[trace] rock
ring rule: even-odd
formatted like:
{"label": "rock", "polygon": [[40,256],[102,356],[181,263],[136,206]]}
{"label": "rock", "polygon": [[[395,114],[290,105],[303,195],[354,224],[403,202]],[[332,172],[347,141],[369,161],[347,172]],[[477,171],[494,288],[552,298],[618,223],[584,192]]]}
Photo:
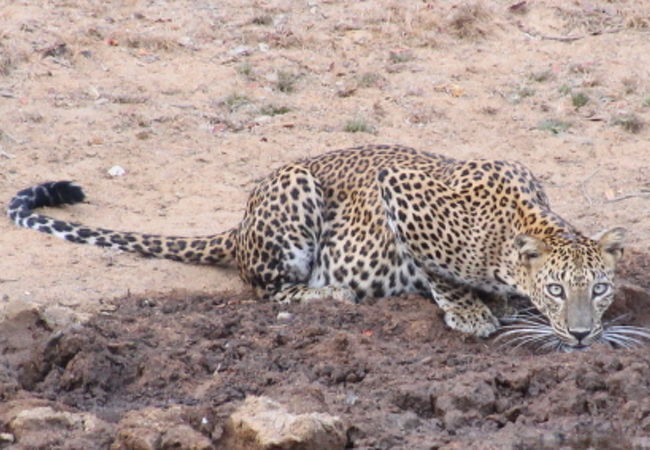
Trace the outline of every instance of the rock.
{"label": "rock", "polygon": [[3,309],[0,312],[0,323],[2,322],[16,320],[18,316],[31,314],[39,316],[41,309],[40,305],[34,301],[28,300],[11,299],[7,304],[3,305]]}
{"label": "rock", "polygon": [[93,431],[97,426],[100,421],[94,415],[85,413],[74,413],[62,411],[57,411],[48,406],[43,406],[21,411],[17,413],[13,420],[10,421],[9,427],[18,440],[25,434],[29,432],[38,432],[46,427],[51,428],[53,427],[61,429],[82,429],[86,431]]}
{"label": "rock", "polygon": [[49,406],[33,406],[28,403],[16,401],[15,406],[11,406],[3,415],[3,421],[7,419],[7,437],[11,436],[21,448],[45,448],[60,447],[67,436],[74,436],[73,440],[68,438],[66,443],[75,448],[83,448],[87,443],[87,438],[94,437],[96,442],[101,442],[107,440],[113,427],[90,413],[76,413],[57,410]]}
{"label": "rock", "polygon": [[277,314],[277,320],[283,322],[281,321],[287,322],[293,319],[293,314],[292,314],[288,312],[282,311]]}
{"label": "rock", "polygon": [[236,57],[246,56],[250,56],[253,52],[255,50],[251,47],[242,45],[236,47],[229,52],[231,56]]}
{"label": "rock", "polygon": [[235,450],[283,450],[316,449],[323,450],[344,449],[347,440],[344,426],[338,417],[320,413],[313,413],[296,415],[288,412],[282,405],[267,397],[248,397],[242,406],[230,416],[224,428],[224,435],[221,443],[223,448]]}
{"label": "rock", "polygon": [[168,449],[210,449],[214,448],[210,440],[206,437],[202,435],[188,425],[178,425],[169,429],[162,434],[159,448]]}
{"label": "rock", "polygon": [[120,177],[126,174],[126,168],[125,170],[122,166],[116,165],[107,170],[107,174],[112,177]]}
{"label": "rock", "polygon": [[111,450],[124,450],[128,449],[149,450],[164,448],[177,448],[197,450],[205,450],[215,448],[210,439],[188,425],[183,418],[183,409],[179,406],[166,409],[149,407],[127,413],[118,425],[118,431],[111,446]]}

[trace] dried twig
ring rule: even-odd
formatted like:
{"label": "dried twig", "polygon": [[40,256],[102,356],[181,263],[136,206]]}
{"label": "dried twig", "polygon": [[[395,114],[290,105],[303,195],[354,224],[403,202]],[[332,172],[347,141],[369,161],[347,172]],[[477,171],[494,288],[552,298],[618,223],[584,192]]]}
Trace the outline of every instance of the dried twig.
{"label": "dried twig", "polygon": [[562,42],[571,42],[585,38],[591,36],[595,36],[604,34],[608,34],[617,33],[623,30],[623,28],[618,28],[607,30],[600,30],[594,31],[584,35],[572,36],[557,36],[545,35],[533,30],[525,29],[522,24],[518,24],[518,27],[523,33],[532,38],[543,40],[552,40]]}
{"label": "dried twig", "polygon": [[611,199],[605,200],[605,203],[611,203],[620,201],[632,198],[650,198],[650,192],[639,192],[635,193],[625,194]]}

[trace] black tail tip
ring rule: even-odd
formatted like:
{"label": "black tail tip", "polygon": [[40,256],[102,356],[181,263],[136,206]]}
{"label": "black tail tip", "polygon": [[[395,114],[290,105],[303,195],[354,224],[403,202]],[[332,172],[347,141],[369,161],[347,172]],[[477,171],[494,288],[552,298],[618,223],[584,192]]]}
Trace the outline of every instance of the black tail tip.
{"label": "black tail tip", "polygon": [[50,196],[54,201],[55,204],[73,204],[81,202],[85,199],[85,195],[81,187],[75,183],[70,181],[60,181],[56,182],[46,183],[43,185],[48,191]]}
{"label": "black tail tip", "polygon": [[80,186],[70,181],[59,181],[57,182],[47,182],[18,192],[10,204],[10,209],[17,209],[21,207],[30,209],[46,206],[58,206],[64,204],[71,204],[78,203],[84,200],[85,196]]}

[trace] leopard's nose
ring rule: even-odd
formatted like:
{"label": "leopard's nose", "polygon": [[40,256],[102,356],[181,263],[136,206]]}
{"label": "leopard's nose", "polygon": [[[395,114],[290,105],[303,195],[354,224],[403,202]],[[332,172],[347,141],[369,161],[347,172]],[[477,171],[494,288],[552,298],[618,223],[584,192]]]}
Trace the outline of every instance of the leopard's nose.
{"label": "leopard's nose", "polygon": [[576,338],[579,343],[590,334],[590,330],[580,329],[578,329],[572,330],[570,328],[569,333]]}

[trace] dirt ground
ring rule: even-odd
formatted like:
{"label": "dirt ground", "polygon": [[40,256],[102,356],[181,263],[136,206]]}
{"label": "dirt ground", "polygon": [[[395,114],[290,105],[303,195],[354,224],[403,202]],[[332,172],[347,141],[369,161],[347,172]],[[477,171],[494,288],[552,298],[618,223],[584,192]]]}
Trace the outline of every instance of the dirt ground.
{"label": "dirt ground", "polygon": [[[204,235],[231,227],[240,219],[248,192],[261,177],[287,161],[339,148],[370,143],[398,143],[459,158],[490,157],[522,161],[541,178],[555,210],[588,234],[617,225],[630,231],[619,294],[610,318],[627,312],[626,323],[649,326],[650,180],[650,6],[638,1],[501,1],[469,2],[380,0],[352,2],[329,0],[95,2],[87,0],[0,3],[0,200],[6,203],[17,190],[42,181],[73,179],[85,188],[89,202],[47,214],[110,228],[180,235]],[[536,355],[525,349],[503,350],[496,342],[470,339],[445,329],[435,306],[420,298],[383,299],[353,307],[323,302],[285,308],[255,302],[234,271],[178,264],[70,244],[13,226],[6,219],[0,226],[0,429],[5,432],[14,411],[38,405],[92,415],[102,424],[92,432],[52,424],[23,436],[11,446],[29,448],[106,448],[130,416],[151,407],[173,412],[187,424],[217,442],[222,419],[247,395],[265,394],[299,411],[322,411],[341,416],[348,427],[349,445],[358,448],[532,448],[650,448],[650,359],[645,348],[624,350],[599,347],[576,354]],[[277,319],[281,310],[293,314],[287,323]]]}

